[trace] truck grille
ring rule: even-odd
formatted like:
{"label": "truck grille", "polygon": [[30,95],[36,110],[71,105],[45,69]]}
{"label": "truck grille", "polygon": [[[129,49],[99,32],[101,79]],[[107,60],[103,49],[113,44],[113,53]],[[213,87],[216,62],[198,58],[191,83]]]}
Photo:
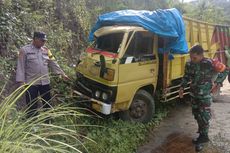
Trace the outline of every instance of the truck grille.
{"label": "truck grille", "polygon": [[[99,83],[88,78],[81,74],[82,73],[77,72],[76,87],[75,85],[76,90],[89,97],[91,97],[98,100],[102,101],[108,104],[115,102],[117,90],[117,87],[113,87],[107,86],[103,84]],[[102,93],[107,93],[109,96],[107,100],[103,100],[102,97],[97,98],[95,95],[95,93],[96,91],[100,91]]]}

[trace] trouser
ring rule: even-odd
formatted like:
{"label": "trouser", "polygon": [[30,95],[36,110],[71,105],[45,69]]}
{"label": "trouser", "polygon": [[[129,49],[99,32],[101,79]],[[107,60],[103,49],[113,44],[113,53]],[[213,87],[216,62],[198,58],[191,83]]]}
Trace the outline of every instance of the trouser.
{"label": "trouser", "polygon": [[26,102],[28,107],[27,110],[27,117],[32,117],[38,115],[38,110],[37,112],[38,106],[38,99],[37,99],[39,95],[41,96],[43,105],[43,108],[48,109],[51,107],[49,103],[51,99],[50,89],[51,89],[49,84],[47,85],[34,85],[30,86],[26,93]]}
{"label": "trouser", "polygon": [[210,105],[211,107],[212,98],[208,98],[200,99],[192,97],[192,112],[196,121],[197,121],[198,127],[198,131],[199,133],[204,135],[208,135],[208,133],[210,125],[211,114],[211,110]]}

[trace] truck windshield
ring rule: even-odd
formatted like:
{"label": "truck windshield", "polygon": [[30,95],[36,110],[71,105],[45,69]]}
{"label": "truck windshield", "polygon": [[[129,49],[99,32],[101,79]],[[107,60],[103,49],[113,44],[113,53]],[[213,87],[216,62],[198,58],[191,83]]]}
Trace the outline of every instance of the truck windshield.
{"label": "truck windshield", "polygon": [[105,51],[113,53],[118,53],[121,42],[122,42],[124,33],[113,33],[111,34],[103,35],[98,37],[96,40],[95,46],[93,47],[98,50]]}

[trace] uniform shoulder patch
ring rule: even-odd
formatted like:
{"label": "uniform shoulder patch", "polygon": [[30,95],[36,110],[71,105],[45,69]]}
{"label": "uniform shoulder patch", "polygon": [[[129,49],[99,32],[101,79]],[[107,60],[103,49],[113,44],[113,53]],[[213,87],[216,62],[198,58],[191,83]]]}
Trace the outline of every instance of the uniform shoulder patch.
{"label": "uniform shoulder patch", "polygon": [[50,60],[55,60],[55,58],[50,50],[48,48],[48,56]]}

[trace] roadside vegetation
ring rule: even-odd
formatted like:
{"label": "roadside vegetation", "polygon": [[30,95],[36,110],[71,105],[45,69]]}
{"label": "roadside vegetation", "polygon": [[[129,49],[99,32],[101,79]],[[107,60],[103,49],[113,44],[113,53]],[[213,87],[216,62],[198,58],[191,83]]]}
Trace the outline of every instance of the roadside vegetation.
{"label": "roadside vegetation", "polygon": [[[121,121],[115,116],[105,117],[101,117],[94,113],[75,105],[79,102],[78,98],[73,96],[71,91],[74,84],[75,75],[74,66],[76,64],[80,54],[88,44],[88,35],[93,24],[101,13],[123,9],[145,9],[152,10],[176,7],[185,15],[200,20],[216,23],[230,24],[229,10],[230,4],[229,0],[221,0],[217,1],[209,0],[200,0],[190,3],[184,3],[178,0],[158,0],[154,1],[148,0],[141,1],[137,0],[119,0],[115,1],[109,0],[48,0],[0,0],[0,102],[0,140],[0,152],[18,153],[35,152],[33,153],[54,152],[70,153],[77,152],[87,152],[100,153],[104,152],[113,153],[128,153],[135,152],[136,148],[145,140],[148,131],[158,125],[163,118],[167,115],[168,109],[164,106],[158,108],[154,119],[148,124],[133,123]],[[19,111],[17,102],[25,91],[23,87],[16,90],[16,86],[14,83],[15,68],[17,52],[20,47],[31,42],[32,33],[36,30],[41,30],[47,33],[48,37],[47,46],[50,48],[58,62],[67,74],[71,77],[71,81],[65,82],[58,78],[52,79],[54,108],[49,111],[41,111],[39,118],[26,120],[23,107]],[[47,117],[53,118],[52,124],[44,124]]]}
{"label": "roadside vegetation", "polygon": [[[32,152],[36,153],[51,152],[69,153],[78,152],[90,152],[99,153],[104,152],[119,153],[134,152],[138,145],[145,140],[146,135],[148,131],[160,123],[161,119],[165,117],[167,113],[166,109],[159,110],[154,119],[149,124],[133,123],[127,122],[120,120],[114,116],[106,117],[102,117],[86,109],[77,106],[75,102],[79,102],[81,101],[76,101],[72,98],[68,98],[68,94],[54,94],[58,96],[53,99],[56,103],[54,107],[50,110],[46,110],[40,109],[39,112],[40,112],[39,116],[26,119],[26,107],[20,111],[16,110],[16,103],[26,90],[29,87],[23,86],[16,90],[10,95],[4,98],[0,103],[0,127],[1,125],[0,133],[1,139],[0,146],[0,152],[19,153]],[[52,122],[48,124],[46,120],[51,120]],[[60,88],[59,90],[65,91]]]}
{"label": "roadside vegetation", "polygon": [[[63,104],[56,106],[49,110],[40,110],[40,114],[35,117],[27,118],[25,113],[26,109],[23,111],[17,111],[15,105],[17,101],[23,94],[27,90],[29,86],[22,86],[11,94],[1,101],[0,106],[0,139],[1,137],[0,146],[0,152],[5,153],[22,153],[31,152],[35,153],[52,152],[67,153],[80,152],[82,151],[78,149],[87,150],[84,146],[84,141],[88,139],[88,141],[94,142],[85,136],[80,134],[79,130],[82,125],[78,120],[83,116],[87,117],[79,111],[80,109],[76,107],[71,107],[67,104]],[[47,121],[52,121],[52,123],[48,125]]]}

